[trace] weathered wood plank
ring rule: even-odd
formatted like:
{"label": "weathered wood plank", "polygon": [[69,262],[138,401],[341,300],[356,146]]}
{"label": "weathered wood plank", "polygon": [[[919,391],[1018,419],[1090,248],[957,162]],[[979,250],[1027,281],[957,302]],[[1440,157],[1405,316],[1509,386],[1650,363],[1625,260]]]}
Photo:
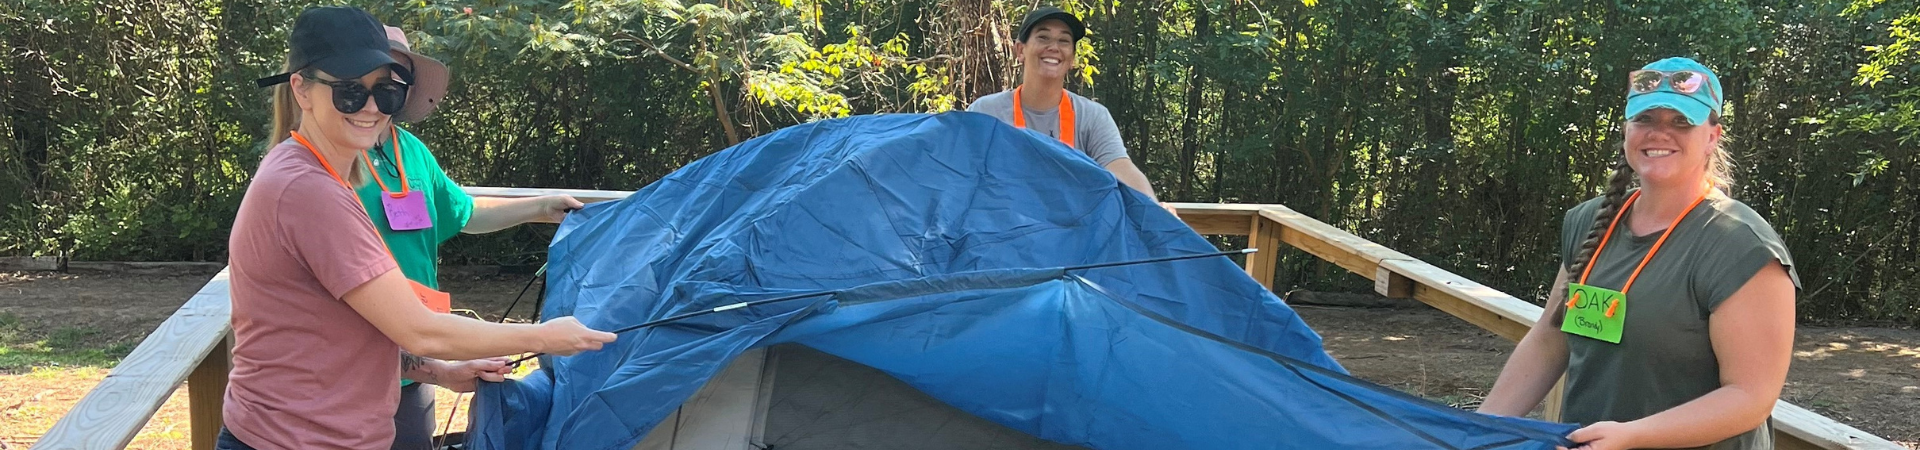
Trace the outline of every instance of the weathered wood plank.
{"label": "weathered wood plank", "polygon": [[1780,430],[1776,430],[1775,435],[1775,445],[1774,450],[1824,450],[1824,448],[1803,440],[1791,436]]}
{"label": "weathered wood plank", "polygon": [[1199,234],[1236,236],[1247,235],[1250,231],[1247,225],[1248,217],[1257,215],[1261,205],[1231,205],[1196,203],[1170,203],[1179,212],[1179,217]]}
{"label": "weathered wood plank", "polygon": [[[1264,205],[1212,204],[1202,203],[1168,203],[1177,209],[1182,219],[1199,234],[1222,235],[1244,235],[1247,231],[1244,225],[1244,217],[1256,214]],[[464,187],[464,191],[470,196],[481,197],[520,198],[562,194],[569,195],[585,203],[619,200],[632,195],[632,191],[486,187]]]}
{"label": "weathered wood plank", "polygon": [[1510,321],[1491,311],[1484,309],[1452,292],[1427,284],[1416,284],[1413,298],[1464,320],[1502,337],[1516,341],[1526,333],[1526,327]]}
{"label": "weathered wood plank", "polygon": [[0,257],[0,271],[56,271],[61,270],[61,259],[56,256],[42,256],[40,257]]}
{"label": "weathered wood plank", "polygon": [[1320,259],[1357,274],[1371,273],[1377,265],[1362,258],[1358,255],[1344,250],[1333,244],[1299,228],[1282,225],[1276,234],[1283,243],[1306,252]]}
{"label": "weathered wood plank", "polygon": [[462,189],[470,196],[487,197],[516,198],[563,194],[571,196],[584,203],[590,203],[623,199],[633,194],[633,191],[586,190],[570,189],[517,188],[495,187],[466,187]]}
{"label": "weathered wood plank", "polygon": [[195,368],[188,378],[187,387],[189,391],[190,425],[189,432],[194,450],[212,450],[216,448],[217,438],[223,425],[222,409],[231,366],[232,334],[228,335],[220,341]]}
{"label": "weathered wood plank", "polygon": [[[1365,260],[1376,263],[1387,260],[1414,260],[1414,258],[1363,238],[1282,206],[1272,205],[1261,210],[1260,214],[1281,224],[1286,227],[1312,236],[1345,253],[1356,255]],[[1365,275],[1371,271],[1358,273]]]}
{"label": "weathered wood plank", "polygon": [[126,262],[104,261],[69,261],[65,270],[76,273],[91,272],[164,276],[172,276],[215,272],[225,268],[225,264],[210,262]]}
{"label": "weathered wood plank", "polygon": [[1174,207],[1184,215],[1189,212],[1216,214],[1234,213],[1249,214],[1256,214],[1263,209],[1279,205],[1249,204],[1194,203],[1183,203],[1175,202],[1167,204]]}
{"label": "weathered wood plank", "polygon": [[54,450],[83,449],[115,449],[125,447],[173,392],[209,353],[226,341],[231,332],[227,269],[212,278],[204,287],[146,338],[31,448]]}
{"label": "weathered wood plank", "polygon": [[1784,401],[1777,401],[1772,415],[1778,449],[1811,448],[1837,450],[1903,450],[1903,447],[1879,437]]}
{"label": "weathered wood plank", "polygon": [[1411,279],[1417,283],[1413,297],[1511,340],[1519,341],[1542,311],[1540,307],[1420,261],[1393,260],[1380,263],[1382,267]]}
{"label": "weathered wood plank", "polygon": [[1250,217],[1255,217],[1250,213],[1242,214],[1226,213],[1222,214],[1210,213],[1191,213],[1182,211],[1180,215],[1181,219],[1198,234],[1207,235],[1219,235],[1234,236],[1247,235],[1249,231],[1247,224]]}
{"label": "weathered wood plank", "polygon": [[[1261,210],[1261,216],[1276,224],[1279,232],[1274,233],[1278,241],[1306,251],[1322,260],[1330,262],[1353,273],[1372,279],[1388,272],[1380,272],[1380,264],[1384,261],[1409,260],[1413,258],[1298,213],[1282,206],[1271,206]],[[1402,284],[1403,294],[1411,296],[1415,293],[1410,286]],[[1393,288],[1390,278],[1388,284],[1379,288]]]}
{"label": "weathered wood plank", "polygon": [[[464,187],[463,189],[468,195],[477,197],[518,198],[565,194],[569,195],[584,203],[592,203],[624,199],[632,194],[632,191],[616,191],[594,190],[528,188],[476,187]],[[552,223],[542,218],[533,221]]]}

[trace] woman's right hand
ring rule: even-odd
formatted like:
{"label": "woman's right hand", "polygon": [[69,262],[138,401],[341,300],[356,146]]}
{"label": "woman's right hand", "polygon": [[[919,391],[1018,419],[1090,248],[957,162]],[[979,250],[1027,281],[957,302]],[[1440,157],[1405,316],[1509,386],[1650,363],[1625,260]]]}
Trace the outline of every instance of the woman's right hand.
{"label": "woman's right hand", "polygon": [[599,350],[604,344],[613,342],[617,336],[611,333],[593,330],[585,326],[572,317],[561,317],[541,324],[541,332],[545,338],[545,348],[540,352],[560,356],[567,356],[586,351]]}

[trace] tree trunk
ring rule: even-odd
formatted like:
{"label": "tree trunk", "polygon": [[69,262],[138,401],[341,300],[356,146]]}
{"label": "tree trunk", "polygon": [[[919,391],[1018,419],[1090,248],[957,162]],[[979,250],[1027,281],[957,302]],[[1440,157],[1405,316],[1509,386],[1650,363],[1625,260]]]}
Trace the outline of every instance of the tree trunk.
{"label": "tree trunk", "polygon": [[47,76],[50,69],[45,63],[38,37],[40,33],[30,28],[21,27],[5,36],[12,72],[6,83],[8,100],[5,110],[13,136],[12,143],[23,166],[26,186],[30,196],[43,190],[50,181],[44,172],[48,162],[51,131],[52,82]]}
{"label": "tree trunk", "polygon": [[[1129,155],[1133,162],[1144,171],[1150,165],[1152,149],[1156,147],[1153,141],[1154,133],[1149,117],[1160,117],[1164,113],[1162,104],[1157,96],[1161,91],[1160,78],[1149,73],[1145,77],[1147,81],[1145,89],[1135,105],[1139,109],[1130,112],[1141,131],[1137,134],[1135,149]],[[1162,9],[1164,5],[1156,2],[1145,5],[1146,14],[1139,15],[1140,29],[1144,31],[1141,54],[1144,56],[1136,65],[1144,70],[1157,62],[1159,38],[1158,26],[1163,13]]]}
{"label": "tree trunk", "polygon": [[[1202,99],[1204,79],[1200,72],[1197,56],[1189,65],[1185,104],[1182,106],[1186,113],[1182,126],[1178,198],[1192,198],[1193,180],[1196,168],[1196,156],[1199,146],[1198,128],[1201,118],[1199,113],[1203,108]],[[1211,35],[1210,14],[1203,5],[1196,5],[1194,49],[1196,55],[1203,51]]]}
{"label": "tree trunk", "polygon": [[725,99],[719,87],[721,80],[718,75],[708,77],[707,90],[712,102],[716,118],[722,126],[727,139],[729,147],[740,143],[741,139],[727,106]]}

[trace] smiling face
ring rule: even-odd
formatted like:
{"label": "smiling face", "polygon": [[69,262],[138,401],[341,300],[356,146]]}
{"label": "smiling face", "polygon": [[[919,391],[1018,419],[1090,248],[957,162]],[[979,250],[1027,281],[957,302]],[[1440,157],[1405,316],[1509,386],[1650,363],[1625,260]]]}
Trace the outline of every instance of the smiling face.
{"label": "smiling face", "polygon": [[[360,109],[352,113],[342,113],[333,105],[334,88],[324,83],[335,79],[326,73],[315,73],[318,83],[297,73],[293,78],[293,91],[302,112],[301,129],[319,134],[318,138],[342,148],[359,150],[373,147],[388,129],[392,117],[380,111],[374,100],[368,99]],[[372,86],[377,82],[385,82],[392,78],[391,69],[382,66],[356,80],[363,86]]]}
{"label": "smiling face", "polygon": [[1049,19],[1035,25],[1029,34],[1026,41],[1015,43],[1015,49],[1024,65],[1025,76],[1042,78],[1056,82],[1064,82],[1076,62],[1075,55],[1075,43],[1071,29],[1065,22],[1057,19]]}
{"label": "smiling face", "polygon": [[1698,185],[1708,179],[1710,172],[1710,163],[1714,158],[1723,132],[1719,124],[1693,125],[1682,113],[1666,108],[1652,108],[1630,118],[1625,128],[1625,150],[1627,161],[1644,184],[1674,186]]}

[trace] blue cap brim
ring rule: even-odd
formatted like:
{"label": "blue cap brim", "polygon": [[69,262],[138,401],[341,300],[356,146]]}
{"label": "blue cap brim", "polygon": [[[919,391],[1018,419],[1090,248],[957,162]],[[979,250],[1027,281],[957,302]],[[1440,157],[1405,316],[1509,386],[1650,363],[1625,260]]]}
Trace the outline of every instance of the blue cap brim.
{"label": "blue cap brim", "polygon": [[1677,93],[1663,90],[1631,96],[1628,100],[1625,117],[1629,119],[1647,110],[1655,108],[1664,108],[1677,111],[1684,115],[1694,125],[1705,125],[1710,118],[1712,111],[1711,107],[1692,97]]}

